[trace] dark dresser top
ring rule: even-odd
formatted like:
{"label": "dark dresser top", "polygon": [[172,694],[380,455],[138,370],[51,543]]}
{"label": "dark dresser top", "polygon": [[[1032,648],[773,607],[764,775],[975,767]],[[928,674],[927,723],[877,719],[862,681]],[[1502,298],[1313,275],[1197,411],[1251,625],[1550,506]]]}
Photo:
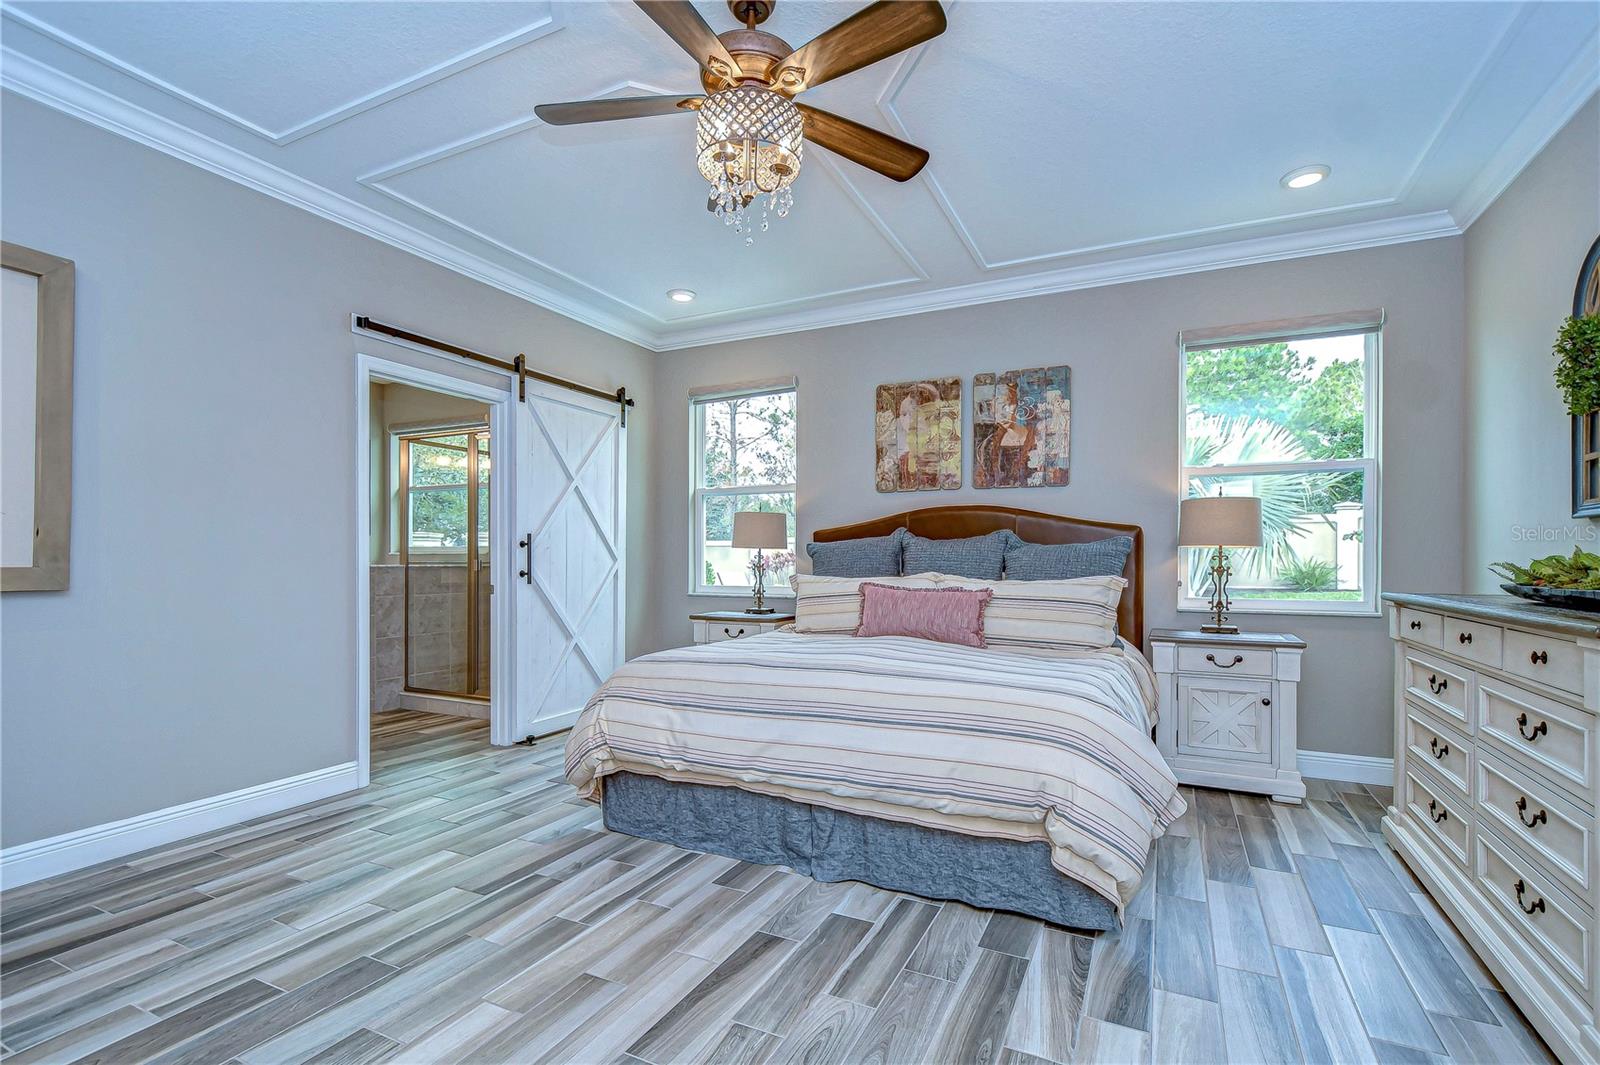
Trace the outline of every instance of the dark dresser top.
{"label": "dark dresser top", "polygon": [[1600,614],[1546,606],[1503,593],[1474,595],[1384,592],[1383,599],[1403,606],[1517,626],[1537,628],[1569,636],[1600,639]]}

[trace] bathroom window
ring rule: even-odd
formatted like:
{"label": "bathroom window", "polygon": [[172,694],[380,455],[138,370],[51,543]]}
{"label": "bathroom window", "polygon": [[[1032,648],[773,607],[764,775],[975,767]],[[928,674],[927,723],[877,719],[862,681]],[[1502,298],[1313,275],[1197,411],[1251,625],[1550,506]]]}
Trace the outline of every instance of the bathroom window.
{"label": "bathroom window", "polygon": [[490,467],[488,434],[481,430],[400,437],[405,489],[405,529],[407,554],[465,558],[468,552],[469,529],[476,525],[477,548],[484,551],[488,545],[488,502]]}
{"label": "bathroom window", "polygon": [[738,511],[775,511],[788,515],[789,546],[784,552],[766,552],[768,595],[791,595],[787,582],[794,566],[795,503],[797,484],[797,394],[794,379],[697,393],[691,396],[693,553],[690,594],[731,595],[747,593],[753,585],[750,568],[755,552],[731,547],[733,516]]}

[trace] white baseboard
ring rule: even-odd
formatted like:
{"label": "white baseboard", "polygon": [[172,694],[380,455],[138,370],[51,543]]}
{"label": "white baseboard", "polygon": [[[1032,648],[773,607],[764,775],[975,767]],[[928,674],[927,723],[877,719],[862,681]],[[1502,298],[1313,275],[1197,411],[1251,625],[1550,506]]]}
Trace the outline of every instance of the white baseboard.
{"label": "white baseboard", "polygon": [[1323,752],[1300,750],[1298,754],[1298,769],[1304,777],[1368,784],[1393,784],[1393,758],[1354,755],[1335,752]]}
{"label": "white baseboard", "polygon": [[8,889],[233,825],[356,789],[359,785],[358,765],[353,761],[281,779],[45,839],[13,846],[0,851],[0,884]]}

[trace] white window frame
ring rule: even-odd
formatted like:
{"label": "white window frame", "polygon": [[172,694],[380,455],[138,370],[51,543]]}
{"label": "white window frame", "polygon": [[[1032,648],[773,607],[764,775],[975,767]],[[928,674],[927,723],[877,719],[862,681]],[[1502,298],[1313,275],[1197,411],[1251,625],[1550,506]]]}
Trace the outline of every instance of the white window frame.
{"label": "white window frame", "polygon": [[[1231,596],[1230,614],[1368,617],[1380,616],[1381,519],[1380,506],[1382,311],[1336,315],[1179,335],[1178,352],[1179,420],[1178,499],[1187,498],[1192,477],[1309,472],[1361,472],[1363,476],[1362,599],[1336,601],[1280,600]],[[1363,458],[1193,467],[1184,465],[1187,443],[1186,359],[1188,351],[1327,338],[1348,335],[1366,335]],[[1188,564],[1184,551],[1204,549],[1178,548],[1179,612],[1210,613],[1209,586],[1191,590],[1187,585]]]}
{"label": "white window frame", "polygon": [[[799,420],[797,383],[792,378],[778,382],[763,382],[695,392],[690,398],[690,438],[691,512],[689,595],[726,598],[752,594],[753,585],[708,585],[704,583],[704,525],[706,500],[711,497],[788,493],[795,497],[796,538],[798,538],[799,505],[797,483],[747,485],[725,488],[706,488],[704,475],[705,407],[713,403],[787,393],[795,394],[796,412],[796,464],[798,468]],[[769,584],[764,591],[767,599],[793,598],[794,592],[786,585]]]}

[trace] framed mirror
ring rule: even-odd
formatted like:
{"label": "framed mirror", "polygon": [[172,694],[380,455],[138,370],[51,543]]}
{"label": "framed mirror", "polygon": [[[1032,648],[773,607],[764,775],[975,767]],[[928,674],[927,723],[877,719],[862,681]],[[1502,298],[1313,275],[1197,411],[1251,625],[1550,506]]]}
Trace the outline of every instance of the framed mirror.
{"label": "framed mirror", "polygon": [[69,581],[75,272],[73,261],[8,242],[0,242],[0,438],[0,564],[0,592],[66,590]]}

